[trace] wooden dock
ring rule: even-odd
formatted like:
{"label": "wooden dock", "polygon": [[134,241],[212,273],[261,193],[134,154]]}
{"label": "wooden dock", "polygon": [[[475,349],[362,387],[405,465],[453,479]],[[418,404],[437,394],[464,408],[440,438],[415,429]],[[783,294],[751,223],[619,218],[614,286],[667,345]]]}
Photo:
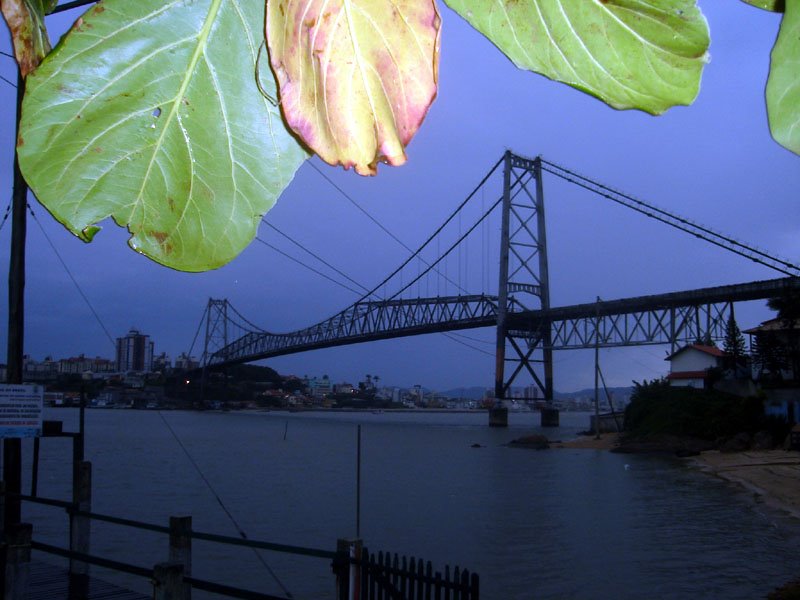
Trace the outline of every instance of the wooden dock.
{"label": "wooden dock", "polygon": [[[27,600],[65,600],[70,598],[70,578],[66,569],[42,561],[31,561]],[[88,593],[85,600],[152,600],[152,597],[128,590],[94,577],[90,577],[88,585]]]}

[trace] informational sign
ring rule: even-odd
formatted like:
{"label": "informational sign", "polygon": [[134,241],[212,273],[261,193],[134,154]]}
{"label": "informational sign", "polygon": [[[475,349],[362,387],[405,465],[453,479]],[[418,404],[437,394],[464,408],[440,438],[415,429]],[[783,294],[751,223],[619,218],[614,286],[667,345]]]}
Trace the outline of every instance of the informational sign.
{"label": "informational sign", "polygon": [[44,387],[40,385],[28,385],[0,384],[0,438],[11,438],[34,437],[41,435],[42,423],[42,412],[44,392]]}

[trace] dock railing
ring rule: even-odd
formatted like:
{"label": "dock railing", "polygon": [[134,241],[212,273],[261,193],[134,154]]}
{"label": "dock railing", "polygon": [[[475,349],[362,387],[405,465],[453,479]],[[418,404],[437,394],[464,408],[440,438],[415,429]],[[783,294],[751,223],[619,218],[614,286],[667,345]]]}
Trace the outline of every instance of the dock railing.
{"label": "dock railing", "polygon": [[[32,539],[32,527],[24,523],[6,533],[6,542],[0,546],[0,559],[4,564],[0,571],[4,578],[5,598],[24,598],[32,550],[67,558],[69,562],[70,597],[87,597],[89,586],[89,564],[145,578],[153,583],[153,599],[158,600],[190,600],[193,589],[249,600],[292,600],[288,597],[273,595],[198,578],[192,572],[192,540],[200,540],[237,547],[244,547],[329,560],[336,582],[335,600],[390,600],[425,598],[456,600],[478,600],[478,576],[455,568],[451,578],[449,567],[445,567],[445,574],[433,573],[430,561],[424,569],[422,560],[391,557],[389,553],[370,554],[359,540],[338,540],[336,551],[220,535],[193,530],[191,516],[170,516],[168,526],[91,512],[91,465],[81,462],[74,488],[86,492],[73,494],[74,502],[21,494],[6,494],[0,484],[0,502],[12,496],[19,501],[65,509],[70,525],[70,548],[63,548]],[[168,560],[149,566],[136,565],[90,554],[89,525],[92,520],[164,534],[169,537]]]}

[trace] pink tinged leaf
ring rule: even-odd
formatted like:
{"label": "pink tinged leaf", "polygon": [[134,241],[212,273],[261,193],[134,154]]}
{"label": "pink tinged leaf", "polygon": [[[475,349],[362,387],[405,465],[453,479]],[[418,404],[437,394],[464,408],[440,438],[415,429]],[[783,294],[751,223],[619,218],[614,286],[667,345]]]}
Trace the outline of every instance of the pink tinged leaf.
{"label": "pink tinged leaf", "polygon": [[14,53],[23,77],[34,71],[51,49],[44,22],[45,11],[54,9],[55,3],[49,0],[43,5],[41,0],[0,0],[0,9],[11,33],[14,49]]}
{"label": "pink tinged leaf", "polygon": [[425,117],[437,92],[440,19],[434,0],[267,0],[266,30],[271,62],[279,87],[281,106],[285,120],[302,141],[328,163],[354,169],[361,175],[375,175],[379,161],[398,166],[406,161],[405,149]]}

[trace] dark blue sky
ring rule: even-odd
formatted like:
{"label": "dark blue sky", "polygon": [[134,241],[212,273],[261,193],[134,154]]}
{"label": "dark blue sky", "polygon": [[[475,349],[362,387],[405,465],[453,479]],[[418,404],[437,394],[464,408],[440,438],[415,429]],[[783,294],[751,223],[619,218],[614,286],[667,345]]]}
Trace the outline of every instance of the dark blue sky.
{"label": "dark blue sky", "polygon": [[[800,263],[800,159],[769,138],[763,90],[780,17],[737,2],[700,2],[711,26],[712,44],[699,98],[691,108],[675,108],[657,119],[635,111],[618,112],[571,88],[519,70],[477,32],[444,6],[439,95],[424,125],[408,149],[409,162],[401,168],[382,167],[377,177],[369,179],[313,162],[346,193],[411,248],[419,245],[472,189],[507,148],[530,157],[540,154],[552,161]],[[174,356],[189,347],[208,298],[228,298],[241,313],[264,328],[278,333],[308,326],[347,307],[357,296],[294,264],[256,241],[225,268],[205,274],[178,273],[157,265],[127,249],[125,232],[109,222],[91,245],[76,240],[33,201],[36,216],[114,338],[134,326],[151,335],[158,351]],[[559,305],[663,292],[777,277],[776,273],[548,177],[545,182],[552,304]],[[367,287],[378,282],[408,254],[308,165],[304,165],[266,219]],[[494,359],[440,334],[326,350],[278,359],[268,363],[282,373],[320,375],[355,382],[366,373],[378,374],[386,385],[422,385],[435,389],[492,384]],[[49,246],[36,221],[29,220],[26,352],[38,359],[79,354],[113,356],[113,348]],[[602,350],[601,359],[609,386],[665,374],[665,347]],[[14,89],[0,81],[0,101],[5,110],[0,121],[0,179],[7,200],[11,194]],[[555,354],[556,388],[564,391],[592,385],[591,353],[561,352]],[[743,329],[771,316],[761,301],[737,307],[737,317]],[[473,282],[496,279],[494,263],[489,276],[474,254],[464,260]],[[475,331],[460,340],[492,353],[493,331]],[[6,280],[10,226],[0,230],[0,275]],[[295,256],[301,254],[263,225],[258,235]],[[3,56],[0,75],[15,80],[15,64]],[[0,313],[6,322],[6,294],[0,296]],[[0,326],[0,344],[5,348],[5,324]],[[0,49],[8,52],[10,44],[4,36]]]}

